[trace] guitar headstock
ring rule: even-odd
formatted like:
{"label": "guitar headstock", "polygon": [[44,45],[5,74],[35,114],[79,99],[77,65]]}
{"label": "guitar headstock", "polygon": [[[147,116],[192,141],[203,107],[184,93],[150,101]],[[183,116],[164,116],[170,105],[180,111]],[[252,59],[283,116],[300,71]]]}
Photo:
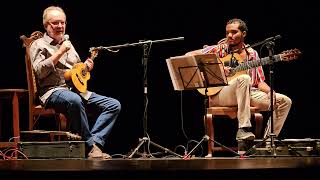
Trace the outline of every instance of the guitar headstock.
{"label": "guitar headstock", "polygon": [[290,50],[287,50],[282,52],[280,56],[281,56],[281,60],[284,61],[289,61],[297,59],[301,54],[301,51],[298,49],[294,49]]}

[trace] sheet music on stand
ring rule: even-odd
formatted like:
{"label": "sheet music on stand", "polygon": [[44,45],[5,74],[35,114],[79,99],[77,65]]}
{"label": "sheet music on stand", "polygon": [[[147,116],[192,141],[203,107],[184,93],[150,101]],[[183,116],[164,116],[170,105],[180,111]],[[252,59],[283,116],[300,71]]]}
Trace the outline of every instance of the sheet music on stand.
{"label": "sheet music on stand", "polygon": [[228,84],[227,79],[224,72],[223,65],[216,56],[215,54],[202,54],[204,55],[186,56],[181,56],[171,57],[166,60],[170,76],[175,90],[181,91],[182,90],[188,90],[211,87],[224,86]]}

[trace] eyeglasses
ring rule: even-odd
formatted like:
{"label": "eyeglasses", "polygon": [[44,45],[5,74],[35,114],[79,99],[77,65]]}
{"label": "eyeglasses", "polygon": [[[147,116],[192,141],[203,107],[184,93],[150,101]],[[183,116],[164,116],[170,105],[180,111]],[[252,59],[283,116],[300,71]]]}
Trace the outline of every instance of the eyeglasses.
{"label": "eyeglasses", "polygon": [[61,24],[61,26],[67,25],[66,24],[66,22],[64,21],[53,21],[48,23],[53,26],[57,26]]}

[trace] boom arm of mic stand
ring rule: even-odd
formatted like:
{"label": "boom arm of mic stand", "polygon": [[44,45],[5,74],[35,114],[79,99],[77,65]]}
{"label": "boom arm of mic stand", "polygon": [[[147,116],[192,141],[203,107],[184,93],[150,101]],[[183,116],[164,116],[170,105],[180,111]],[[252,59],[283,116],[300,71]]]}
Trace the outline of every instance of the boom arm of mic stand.
{"label": "boom arm of mic stand", "polygon": [[252,48],[256,46],[257,46],[268,43],[269,42],[275,41],[276,39],[280,39],[281,37],[281,35],[277,35],[273,37],[270,37],[262,41],[255,43],[252,45],[246,45],[245,47],[238,49],[232,51],[233,53],[241,50],[247,48],[251,47]]}
{"label": "boom arm of mic stand", "polygon": [[175,38],[172,38],[156,40],[151,40],[141,41],[137,43],[127,43],[120,45],[109,46],[105,47],[101,46],[95,47],[91,47],[89,50],[89,52],[96,50],[104,50],[117,49],[125,47],[135,46],[140,45],[151,43],[167,42],[170,41],[184,40],[184,37],[179,37]]}

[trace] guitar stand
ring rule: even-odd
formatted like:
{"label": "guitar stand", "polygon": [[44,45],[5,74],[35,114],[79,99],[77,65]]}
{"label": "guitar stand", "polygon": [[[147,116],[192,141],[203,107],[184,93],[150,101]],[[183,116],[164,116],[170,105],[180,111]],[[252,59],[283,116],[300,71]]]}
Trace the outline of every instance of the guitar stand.
{"label": "guitar stand", "polygon": [[[148,148],[149,147],[149,143],[150,144],[159,148],[165,151],[166,152],[168,152],[173,155],[178,157],[183,158],[183,156],[176,153],[158,144],[153,142],[153,141],[149,140],[151,139],[147,137],[142,137],[144,138],[139,138],[139,143],[132,153],[127,157],[130,159],[132,158],[134,154],[136,154],[142,145],[146,143],[148,144]],[[144,148],[144,152],[141,154],[142,158],[148,158],[148,152],[147,154]]]}

